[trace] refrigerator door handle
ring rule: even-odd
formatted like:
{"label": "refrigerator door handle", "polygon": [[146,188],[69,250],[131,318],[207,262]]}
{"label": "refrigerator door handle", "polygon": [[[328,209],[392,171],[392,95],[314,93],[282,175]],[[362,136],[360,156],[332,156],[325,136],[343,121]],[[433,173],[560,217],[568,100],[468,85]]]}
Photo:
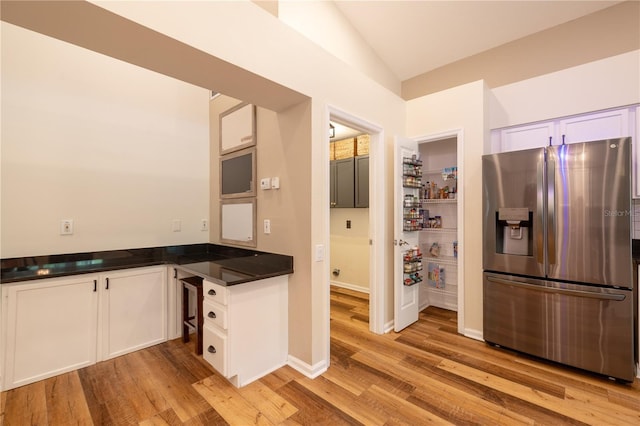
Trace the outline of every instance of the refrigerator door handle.
{"label": "refrigerator door handle", "polygon": [[547,212],[548,216],[547,223],[547,229],[548,261],[549,264],[555,264],[556,256],[556,246],[555,235],[556,223],[555,200],[555,174],[556,162],[552,158],[548,158],[547,163],[547,189],[548,187]]}
{"label": "refrigerator door handle", "polygon": [[624,301],[627,296],[620,294],[596,293],[584,291],[549,287],[508,280],[491,276],[487,276],[488,281],[501,284],[512,285],[543,292],[561,294],[570,296],[617,301]]}
{"label": "refrigerator door handle", "polygon": [[537,164],[537,189],[536,223],[534,227],[535,231],[536,245],[536,259],[538,264],[543,265],[544,263],[544,248],[545,244],[544,237],[544,196],[545,192],[544,181],[544,162],[542,158]]}

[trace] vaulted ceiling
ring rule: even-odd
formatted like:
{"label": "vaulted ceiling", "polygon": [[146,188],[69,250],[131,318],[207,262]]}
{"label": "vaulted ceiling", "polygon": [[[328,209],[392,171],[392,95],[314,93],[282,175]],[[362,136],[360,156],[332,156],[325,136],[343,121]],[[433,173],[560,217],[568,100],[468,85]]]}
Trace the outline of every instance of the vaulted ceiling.
{"label": "vaulted ceiling", "polygon": [[365,40],[401,82],[408,79],[459,60],[615,5],[622,1],[584,1],[580,0],[560,1],[461,1],[451,0],[443,1],[425,0],[403,1],[354,1],[336,0],[335,4]]}

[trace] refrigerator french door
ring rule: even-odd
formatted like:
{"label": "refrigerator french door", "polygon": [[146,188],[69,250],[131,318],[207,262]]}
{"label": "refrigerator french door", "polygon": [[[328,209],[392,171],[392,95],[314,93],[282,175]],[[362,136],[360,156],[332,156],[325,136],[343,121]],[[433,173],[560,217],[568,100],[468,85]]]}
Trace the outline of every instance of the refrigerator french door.
{"label": "refrigerator french door", "polygon": [[483,285],[484,339],[488,342],[624,380],[633,381],[636,366],[634,315],[637,311],[631,253],[631,139],[622,138],[483,156]]}

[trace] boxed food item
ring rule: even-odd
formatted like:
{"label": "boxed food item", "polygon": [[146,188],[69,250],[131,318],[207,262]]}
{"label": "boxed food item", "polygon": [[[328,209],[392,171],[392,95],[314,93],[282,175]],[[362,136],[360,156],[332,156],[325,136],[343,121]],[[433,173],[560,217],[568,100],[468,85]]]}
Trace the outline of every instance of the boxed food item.
{"label": "boxed food item", "polygon": [[356,138],[356,155],[368,155],[369,153],[370,136],[366,134],[355,137]]}
{"label": "boxed food item", "polygon": [[335,148],[335,160],[350,158],[355,156],[356,150],[356,138],[348,138],[341,140],[334,142]]}

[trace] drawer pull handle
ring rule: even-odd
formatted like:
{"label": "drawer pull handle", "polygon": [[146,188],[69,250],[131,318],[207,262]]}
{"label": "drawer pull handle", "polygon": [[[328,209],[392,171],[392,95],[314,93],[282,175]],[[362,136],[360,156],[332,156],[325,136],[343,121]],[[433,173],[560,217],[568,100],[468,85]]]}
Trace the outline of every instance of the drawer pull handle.
{"label": "drawer pull handle", "polygon": [[214,354],[216,353],[216,350],[214,346],[210,345],[208,348],[208,352]]}
{"label": "drawer pull handle", "polygon": [[211,318],[215,319],[216,317],[216,316],[215,312],[211,311],[209,311],[208,316],[210,318]]}
{"label": "drawer pull handle", "polygon": [[214,296],[216,295],[216,291],[212,289],[211,288],[208,292],[209,295]]}

